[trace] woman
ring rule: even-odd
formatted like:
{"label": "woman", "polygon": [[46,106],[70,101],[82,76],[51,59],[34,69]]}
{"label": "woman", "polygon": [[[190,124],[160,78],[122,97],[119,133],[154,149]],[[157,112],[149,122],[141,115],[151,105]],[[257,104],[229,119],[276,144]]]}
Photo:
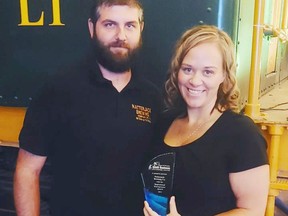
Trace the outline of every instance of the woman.
{"label": "woman", "polygon": [[[172,62],[168,79],[165,85],[166,95],[165,100],[168,108],[159,124],[155,145],[151,157],[168,152],[175,152],[176,157],[174,181],[172,194],[174,195],[170,200],[170,216],[179,215],[185,216],[240,215],[264,216],[269,186],[269,169],[266,152],[266,143],[260,131],[250,118],[238,113],[238,102],[239,94],[237,87],[235,75],[236,71],[233,42],[226,33],[213,26],[201,25],[192,28],[185,32],[178,42]],[[152,216],[157,215],[145,200],[144,212],[145,216]]]}

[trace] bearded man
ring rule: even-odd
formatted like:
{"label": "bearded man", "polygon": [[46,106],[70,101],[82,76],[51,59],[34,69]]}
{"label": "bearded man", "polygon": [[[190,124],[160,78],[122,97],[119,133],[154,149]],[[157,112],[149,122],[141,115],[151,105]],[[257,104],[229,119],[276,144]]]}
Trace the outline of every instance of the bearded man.
{"label": "bearded man", "polygon": [[98,0],[92,8],[88,24],[89,31],[93,47],[86,60],[78,66],[66,71],[57,74],[45,84],[38,97],[34,99],[29,106],[25,117],[25,121],[19,137],[20,146],[14,180],[14,190],[15,204],[18,216],[35,216],[40,214],[40,200],[39,179],[40,173],[47,159],[50,158],[53,178],[50,206],[51,216],[67,216],[124,215],[129,216],[142,215],[143,203],[143,194],[140,173],[145,153],[150,144],[155,123],[161,108],[160,94],[157,89],[152,83],[137,76],[132,67],[142,42],[141,35],[144,26],[143,17],[143,8],[137,0]]}

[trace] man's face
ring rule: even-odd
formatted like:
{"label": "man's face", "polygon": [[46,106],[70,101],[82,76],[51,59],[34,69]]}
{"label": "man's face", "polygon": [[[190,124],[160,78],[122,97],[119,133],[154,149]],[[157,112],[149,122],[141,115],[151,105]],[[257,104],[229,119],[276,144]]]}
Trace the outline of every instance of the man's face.
{"label": "man's face", "polygon": [[93,40],[93,45],[94,43],[97,59],[97,61],[105,68],[111,71],[120,73],[129,70],[136,54],[138,50],[141,46],[141,32],[143,28],[143,23],[140,23],[139,19],[140,13],[139,9],[132,7],[124,5],[115,5],[110,7],[102,6],[99,11],[100,16],[95,25],[89,20],[89,27],[90,35]]}

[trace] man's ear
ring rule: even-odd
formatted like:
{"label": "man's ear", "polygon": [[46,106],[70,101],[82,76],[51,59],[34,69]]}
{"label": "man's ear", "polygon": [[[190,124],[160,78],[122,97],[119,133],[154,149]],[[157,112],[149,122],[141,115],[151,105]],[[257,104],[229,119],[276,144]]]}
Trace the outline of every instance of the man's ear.
{"label": "man's ear", "polygon": [[94,33],[95,29],[94,28],[94,24],[92,20],[91,19],[90,17],[88,20],[88,27],[91,39],[93,38]]}

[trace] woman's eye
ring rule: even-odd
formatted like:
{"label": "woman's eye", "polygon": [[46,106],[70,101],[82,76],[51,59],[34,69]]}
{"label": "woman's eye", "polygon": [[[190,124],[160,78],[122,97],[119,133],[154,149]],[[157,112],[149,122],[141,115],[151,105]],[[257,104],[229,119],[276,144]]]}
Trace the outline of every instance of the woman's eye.
{"label": "woman's eye", "polygon": [[188,67],[182,67],[181,70],[186,73],[191,73],[192,71],[192,69]]}
{"label": "woman's eye", "polygon": [[213,72],[215,71],[209,70],[204,70],[203,74],[204,72],[204,75],[209,76],[215,73]]}

